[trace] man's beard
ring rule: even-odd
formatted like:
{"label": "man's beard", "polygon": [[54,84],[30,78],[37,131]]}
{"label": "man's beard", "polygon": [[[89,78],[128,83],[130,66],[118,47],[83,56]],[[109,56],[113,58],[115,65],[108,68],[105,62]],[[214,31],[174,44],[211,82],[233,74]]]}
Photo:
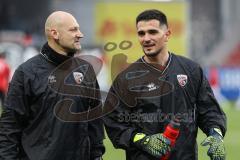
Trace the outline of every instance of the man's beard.
{"label": "man's beard", "polygon": [[76,52],[80,51],[80,49],[72,48],[71,48],[67,46],[66,46],[59,41],[56,41],[58,44],[59,45],[66,51],[67,55],[67,56],[72,57],[76,54]]}
{"label": "man's beard", "polygon": [[71,48],[62,46],[65,50],[66,52],[67,50],[67,56],[72,57],[75,55],[78,50],[78,49],[75,48]]}
{"label": "man's beard", "polygon": [[144,49],[143,50],[144,54],[148,57],[154,57],[161,53],[161,52],[163,48],[160,48],[160,49],[154,52],[152,52],[146,53]]}

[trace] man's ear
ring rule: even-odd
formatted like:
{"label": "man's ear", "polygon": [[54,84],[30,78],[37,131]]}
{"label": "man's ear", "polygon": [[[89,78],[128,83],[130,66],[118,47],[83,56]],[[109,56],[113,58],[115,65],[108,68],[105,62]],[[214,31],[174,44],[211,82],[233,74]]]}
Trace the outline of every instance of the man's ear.
{"label": "man's ear", "polygon": [[59,39],[59,34],[56,29],[51,29],[50,31],[53,38],[55,39]]}
{"label": "man's ear", "polygon": [[168,28],[166,32],[165,33],[166,41],[167,43],[169,39],[171,34],[171,30],[169,29]]}

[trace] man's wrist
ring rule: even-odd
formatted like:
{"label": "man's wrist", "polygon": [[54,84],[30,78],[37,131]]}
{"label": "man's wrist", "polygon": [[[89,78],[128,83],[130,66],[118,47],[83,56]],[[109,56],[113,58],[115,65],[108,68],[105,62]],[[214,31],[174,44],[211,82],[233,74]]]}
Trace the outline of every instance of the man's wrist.
{"label": "man's wrist", "polygon": [[133,141],[134,143],[142,139],[146,136],[144,133],[136,133],[133,137]]}
{"label": "man's wrist", "polygon": [[211,136],[215,135],[220,136],[223,140],[223,135],[221,130],[220,129],[215,127],[216,128],[211,128],[209,131],[209,136],[210,136],[213,135]]}

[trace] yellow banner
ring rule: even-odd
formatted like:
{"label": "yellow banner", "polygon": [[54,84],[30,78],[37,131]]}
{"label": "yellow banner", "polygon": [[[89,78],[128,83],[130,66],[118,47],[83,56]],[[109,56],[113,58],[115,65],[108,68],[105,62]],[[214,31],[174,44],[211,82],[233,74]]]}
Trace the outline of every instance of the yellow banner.
{"label": "yellow banner", "polygon": [[112,56],[122,53],[127,56],[127,60],[129,63],[133,62],[139,58],[144,54],[138,40],[136,28],[135,20],[138,14],[147,9],[159,9],[165,13],[168,19],[169,27],[172,32],[172,34],[168,43],[168,47],[170,51],[181,55],[186,55],[187,49],[187,43],[186,45],[187,38],[186,34],[187,18],[187,7],[186,2],[127,2],[123,3],[115,2],[100,2],[96,4],[95,13],[95,30],[96,40],[95,38],[97,44],[105,45],[105,51],[108,59],[111,63]]}

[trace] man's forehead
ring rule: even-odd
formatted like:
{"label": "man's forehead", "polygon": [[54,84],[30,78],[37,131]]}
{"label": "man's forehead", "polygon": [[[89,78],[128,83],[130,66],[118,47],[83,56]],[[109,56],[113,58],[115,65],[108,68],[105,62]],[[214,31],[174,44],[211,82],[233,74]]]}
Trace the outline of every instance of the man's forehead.
{"label": "man's forehead", "polygon": [[73,18],[69,18],[63,19],[63,21],[61,23],[61,27],[68,28],[74,28],[78,27],[79,29],[79,25],[75,18],[71,17]]}
{"label": "man's forehead", "polygon": [[149,27],[152,28],[159,28],[160,26],[160,22],[157,20],[153,19],[153,20],[144,21],[140,21],[137,23],[137,27],[138,29],[149,28]]}

